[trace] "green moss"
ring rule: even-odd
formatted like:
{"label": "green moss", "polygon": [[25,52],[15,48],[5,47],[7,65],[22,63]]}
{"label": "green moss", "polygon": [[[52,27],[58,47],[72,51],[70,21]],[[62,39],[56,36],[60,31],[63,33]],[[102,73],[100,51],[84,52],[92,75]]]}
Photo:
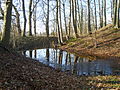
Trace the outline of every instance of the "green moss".
{"label": "green moss", "polygon": [[66,43],[73,42],[77,41],[79,39],[73,38],[72,38],[67,41],[66,42]]}

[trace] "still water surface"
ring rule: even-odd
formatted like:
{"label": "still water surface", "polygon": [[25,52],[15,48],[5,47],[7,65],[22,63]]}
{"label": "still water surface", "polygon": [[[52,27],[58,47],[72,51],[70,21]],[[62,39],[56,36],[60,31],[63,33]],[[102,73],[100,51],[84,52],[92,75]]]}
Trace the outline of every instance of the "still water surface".
{"label": "still water surface", "polygon": [[22,53],[27,56],[25,57],[30,57],[40,61],[41,62],[56,69],[59,69],[66,72],[70,74],[81,75],[87,75],[85,76],[92,75],[120,75],[120,68],[119,70],[120,64],[120,60],[101,60],[103,59],[90,60],[87,58],[80,57],[76,56],[75,55],[62,50],[49,48],[50,49],[44,49],[30,50],[22,52]]}

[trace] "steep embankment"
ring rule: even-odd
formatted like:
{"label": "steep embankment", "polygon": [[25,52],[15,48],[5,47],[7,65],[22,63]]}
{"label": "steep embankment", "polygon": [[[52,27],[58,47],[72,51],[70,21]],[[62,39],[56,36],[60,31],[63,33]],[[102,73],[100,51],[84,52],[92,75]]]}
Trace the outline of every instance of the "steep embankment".
{"label": "steep embankment", "polygon": [[61,49],[66,50],[70,52],[74,53],[78,55],[82,55],[87,56],[87,55],[107,58],[108,57],[120,57],[120,27],[119,29],[115,28],[113,28],[113,25],[107,25],[107,26],[100,29],[95,32],[91,35],[86,35],[79,37],[81,38],[69,40],[67,43],[67,45],[62,46]]}

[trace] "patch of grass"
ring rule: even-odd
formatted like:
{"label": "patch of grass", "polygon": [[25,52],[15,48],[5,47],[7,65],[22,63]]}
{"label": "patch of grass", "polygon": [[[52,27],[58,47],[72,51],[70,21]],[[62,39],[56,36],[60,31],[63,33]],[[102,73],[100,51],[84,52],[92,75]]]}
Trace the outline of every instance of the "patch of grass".
{"label": "patch of grass", "polygon": [[[90,82],[89,83],[94,86],[101,87],[105,87],[116,88],[120,88],[120,78],[117,76],[91,76],[93,77],[88,77],[88,79]],[[90,83],[93,82],[95,83]]]}
{"label": "patch of grass", "polygon": [[72,38],[67,41],[66,42],[66,43],[73,42],[77,41],[79,39],[73,38]]}

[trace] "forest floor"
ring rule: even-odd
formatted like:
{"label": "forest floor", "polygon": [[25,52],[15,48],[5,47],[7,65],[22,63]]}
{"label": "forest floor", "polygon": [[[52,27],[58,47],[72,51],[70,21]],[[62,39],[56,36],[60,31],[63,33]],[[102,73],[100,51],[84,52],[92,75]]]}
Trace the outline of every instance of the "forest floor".
{"label": "forest floor", "polygon": [[[88,89],[95,90],[120,90],[120,77],[118,76],[111,76],[113,75],[105,76],[79,76],[71,75],[66,72],[62,72],[59,70],[55,70],[55,69],[42,64],[36,60],[24,57],[24,56],[17,54],[16,54],[9,52],[0,52],[0,90],[90,90]],[[91,36],[84,35],[86,36],[81,36],[80,38],[76,39],[72,39],[66,42],[67,44],[59,48],[71,52],[79,56],[79,55],[86,56],[92,56],[88,58],[90,58],[94,57],[105,58],[120,58],[120,29],[116,29],[111,25],[109,25],[96,32],[96,37],[95,39],[95,34],[94,32]],[[95,49],[95,43],[97,40],[97,46]]]}
{"label": "forest floor", "polygon": [[73,53],[79,56],[80,55],[95,57],[100,58],[120,58],[120,27],[119,29],[115,28],[114,29],[112,25],[107,25],[107,26],[98,30],[91,35],[88,35],[80,36],[80,38],[76,39],[71,39],[65,43],[67,43],[67,44],[61,47],[59,47],[63,50],[65,50]]}
{"label": "forest floor", "polygon": [[42,64],[36,60],[31,59],[20,55],[9,53],[0,53],[0,90],[89,90],[87,89],[96,90],[110,90],[108,89],[116,90],[120,89],[120,77],[116,76],[78,76],[70,75],[64,72],[59,71],[61,70],[56,70],[50,67],[46,66]]}

